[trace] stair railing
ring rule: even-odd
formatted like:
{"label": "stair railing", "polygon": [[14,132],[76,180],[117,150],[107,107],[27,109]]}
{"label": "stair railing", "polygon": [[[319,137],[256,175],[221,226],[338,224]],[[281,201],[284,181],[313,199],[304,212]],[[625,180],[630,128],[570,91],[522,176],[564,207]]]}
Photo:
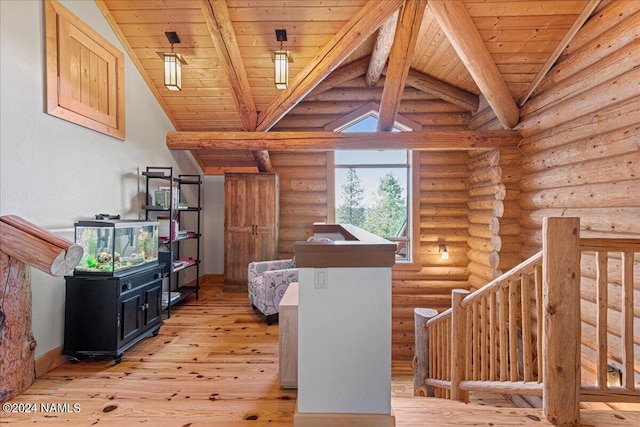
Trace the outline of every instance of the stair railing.
{"label": "stair railing", "polygon": [[[579,218],[545,218],[543,226],[543,250],[473,293],[456,289],[452,293],[452,307],[425,322],[429,335],[429,374],[424,383],[435,390],[433,395],[468,402],[470,390],[506,394],[541,396],[546,419],[556,425],[579,424],[579,401],[636,401],[640,396],[640,388],[636,387],[634,367],[634,254],[640,253],[640,239],[580,239]],[[620,323],[618,327],[608,324],[608,288],[612,286],[608,267],[608,253],[620,252],[620,278]],[[581,311],[581,295],[590,293],[581,283],[582,270],[594,269],[597,286],[594,298],[598,307],[595,320]],[[597,370],[595,386],[581,381],[581,363],[584,358],[594,357]],[[585,319],[595,325],[595,345],[590,354],[585,354],[581,333]],[[622,385],[610,386],[607,382],[607,370],[612,365],[619,366],[622,373]],[[582,253],[596,252],[596,267],[585,265]],[[612,334],[620,342],[613,353],[608,343]],[[640,269],[636,265],[635,277],[640,277]]]}

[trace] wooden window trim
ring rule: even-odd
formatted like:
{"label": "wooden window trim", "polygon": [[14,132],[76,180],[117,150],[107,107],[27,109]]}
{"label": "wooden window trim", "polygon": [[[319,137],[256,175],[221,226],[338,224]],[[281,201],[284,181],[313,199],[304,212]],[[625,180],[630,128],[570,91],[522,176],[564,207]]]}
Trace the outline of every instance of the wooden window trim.
{"label": "wooden window trim", "polygon": [[[45,0],[46,64],[47,101],[46,105],[47,113],[51,115],[108,135],[124,141],[125,137],[124,54],[106,40],[55,0]],[[82,74],[82,70],[75,70],[71,60],[74,55],[82,55],[71,51],[67,42],[71,37],[82,41],[82,45],[91,54],[89,74]],[[87,84],[91,86],[92,95],[88,101],[78,100],[77,91],[69,81],[74,73],[79,76],[88,76],[78,84],[82,85]],[[101,60],[105,65],[99,66]]]}

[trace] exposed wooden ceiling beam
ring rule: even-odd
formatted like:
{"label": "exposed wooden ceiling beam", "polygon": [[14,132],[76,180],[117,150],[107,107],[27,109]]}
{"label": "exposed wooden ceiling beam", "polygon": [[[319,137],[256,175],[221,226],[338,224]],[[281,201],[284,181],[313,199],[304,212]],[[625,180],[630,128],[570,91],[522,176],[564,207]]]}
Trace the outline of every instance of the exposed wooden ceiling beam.
{"label": "exposed wooden ceiling beam", "polygon": [[515,147],[523,137],[516,131],[436,131],[414,132],[279,132],[168,132],[166,138],[167,148],[174,150],[214,150],[243,149],[255,151],[266,150],[308,150],[323,151],[341,149],[372,149],[376,150],[391,149],[436,150],[465,150],[481,148]]}
{"label": "exposed wooden ceiling beam", "polygon": [[413,55],[419,31],[426,7],[427,0],[406,0],[403,7],[397,24],[394,41],[390,55],[382,98],[380,104],[380,108],[377,131],[391,131],[395,121]]}
{"label": "exposed wooden ceiling beam", "polygon": [[441,99],[450,103],[461,107],[469,111],[473,112],[477,111],[479,104],[479,99],[477,95],[451,85],[415,70],[410,69],[407,78],[406,84],[412,87],[437,96]]}
{"label": "exposed wooden ceiling beam", "polygon": [[[255,131],[257,124],[257,110],[235,35],[231,20],[225,0],[201,0],[200,4],[210,34],[224,68],[243,127],[248,131]],[[259,172],[272,172],[273,168],[268,152],[255,152],[254,156]]]}
{"label": "exposed wooden ceiling beam", "polygon": [[518,101],[518,106],[523,106],[552,67],[573,38],[600,3],[600,0],[593,0],[588,2],[576,20],[559,43],[554,51],[540,70],[525,92]]}
{"label": "exposed wooden ceiling beam", "polygon": [[255,131],[257,122],[257,111],[243,62],[237,42],[225,0],[201,0],[200,4],[211,36],[226,74],[244,129],[250,131]]}
{"label": "exposed wooden ceiling beam", "polygon": [[398,17],[398,11],[388,18],[378,31],[376,40],[365,77],[365,82],[368,87],[373,87],[377,84],[388,59],[393,43]]}
{"label": "exposed wooden ceiling beam", "polygon": [[367,67],[370,61],[370,57],[367,56],[360,59],[338,68],[334,71],[314,88],[308,95],[316,95],[331,89],[345,82],[361,76],[365,74],[367,70]]}
{"label": "exposed wooden ceiling beam", "polygon": [[288,89],[284,91],[258,115],[258,124],[256,130],[261,131],[267,131],[273,126],[341,63],[350,54],[378,28],[401,6],[403,0],[386,0],[381,2],[375,1],[367,2],[361,10],[325,45],[311,62],[299,72],[295,80]]}
{"label": "exposed wooden ceiling beam", "polygon": [[482,38],[471,18],[463,2],[459,0],[429,0],[429,6],[440,26],[474,80],[494,111],[503,126],[508,129],[513,129],[518,122],[520,117],[518,108],[510,92]]}

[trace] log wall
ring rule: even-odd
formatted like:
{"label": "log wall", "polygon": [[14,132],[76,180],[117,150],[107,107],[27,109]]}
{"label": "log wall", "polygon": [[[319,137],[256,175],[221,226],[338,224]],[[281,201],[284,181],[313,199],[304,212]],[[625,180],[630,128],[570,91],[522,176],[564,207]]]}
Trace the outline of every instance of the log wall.
{"label": "log wall", "polygon": [[273,166],[279,175],[280,187],[280,217],[279,240],[279,252],[281,258],[291,258],[293,254],[293,246],[296,241],[306,240],[312,233],[311,225],[315,222],[327,222],[327,152],[271,152],[270,155]]}
{"label": "log wall", "polygon": [[[546,216],[576,216],[581,218],[582,237],[640,237],[640,50],[640,14],[636,2],[610,2],[588,21],[522,109],[522,117],[517,129],[525,136],[519,147],[523,151],[519,224],[521,228],[522,256],[527,257],[540,249],[542,220]],[[583,347],[587,352],[595,348],[593,319],[595,287],[592,256],[586,254],[583,258],[582,305],[582,327]],[[612,321],[620,316],[620,276],[611,272],[609,287],[612,292],[609,302],[609,334],[615,339],[619,334],[620,325]],[[620,364],[619,346],[610,345],[610,361]],[[636,325],[640,322],[637,298],[634,302]],[[611,257],[610,264],[620,264],[620,258]],[[582,373],[585,378],[594,377],[588,369]],[[640,352],[636,352],[635,363],[640,366]],[[640,260],[635,260],[635,270],[640,269]],[[640,336],[636,333],[635,343],[640,346]],[[635,282],[636,296],[640,289],[640,284]]]}
{"label": "log wall", "polygon": [[[414,334],[413,311],[416,306],[442,310],[450,306],[451,290],[455,288],[467,288],[468,219],[467,214],[468,190],[468,179],[467,153],[463,151],[449,152],[420,152],[420,187],[421,191],[420,210],[420,256],[423,263],[415,270],[393,270],[393,359],[411,360],[414,352]],[[312,233],[311,225],[314,221],[327,221],[327,154],[322,152],[270,152],[271,160],[280,177],[280,237],[279,250],[281,259],[292,256],[295,241],[304,240]],[[439,243],[446,243],[450,256],[448,260],[442,260],[439,251]]]}
{"label": "log wall", "polygon": [[[394,359],[411,360],[414,354],[414,308],[419,307],[434,309],[441,311],[451,306],[451,291],[457,288],[468,289],[467,278],[469,223],[467,216],[468,188],[468,178],[467,153],[463,151],[450,152],[420,152],[420,255],[421,265],[419,270],[394,270],[392,277],[393,303],[392,354]],[[443,260],[439,251],[439,244],[446,244],[449,254],[449,260]]]}

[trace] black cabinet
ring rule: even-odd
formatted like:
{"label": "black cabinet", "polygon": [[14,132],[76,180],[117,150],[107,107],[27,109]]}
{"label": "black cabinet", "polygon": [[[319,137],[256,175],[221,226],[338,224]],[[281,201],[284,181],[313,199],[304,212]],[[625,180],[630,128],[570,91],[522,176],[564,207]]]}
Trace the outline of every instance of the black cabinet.
{"label": "black cabinet", "polygon": [[150,334],[156,335],[162,325],[162,266],[156,265],[128,275],[108,277],[102,276],[66,276],[65,328],[63,354],[75,356],[113,356],[118,364],[125,350]]}

